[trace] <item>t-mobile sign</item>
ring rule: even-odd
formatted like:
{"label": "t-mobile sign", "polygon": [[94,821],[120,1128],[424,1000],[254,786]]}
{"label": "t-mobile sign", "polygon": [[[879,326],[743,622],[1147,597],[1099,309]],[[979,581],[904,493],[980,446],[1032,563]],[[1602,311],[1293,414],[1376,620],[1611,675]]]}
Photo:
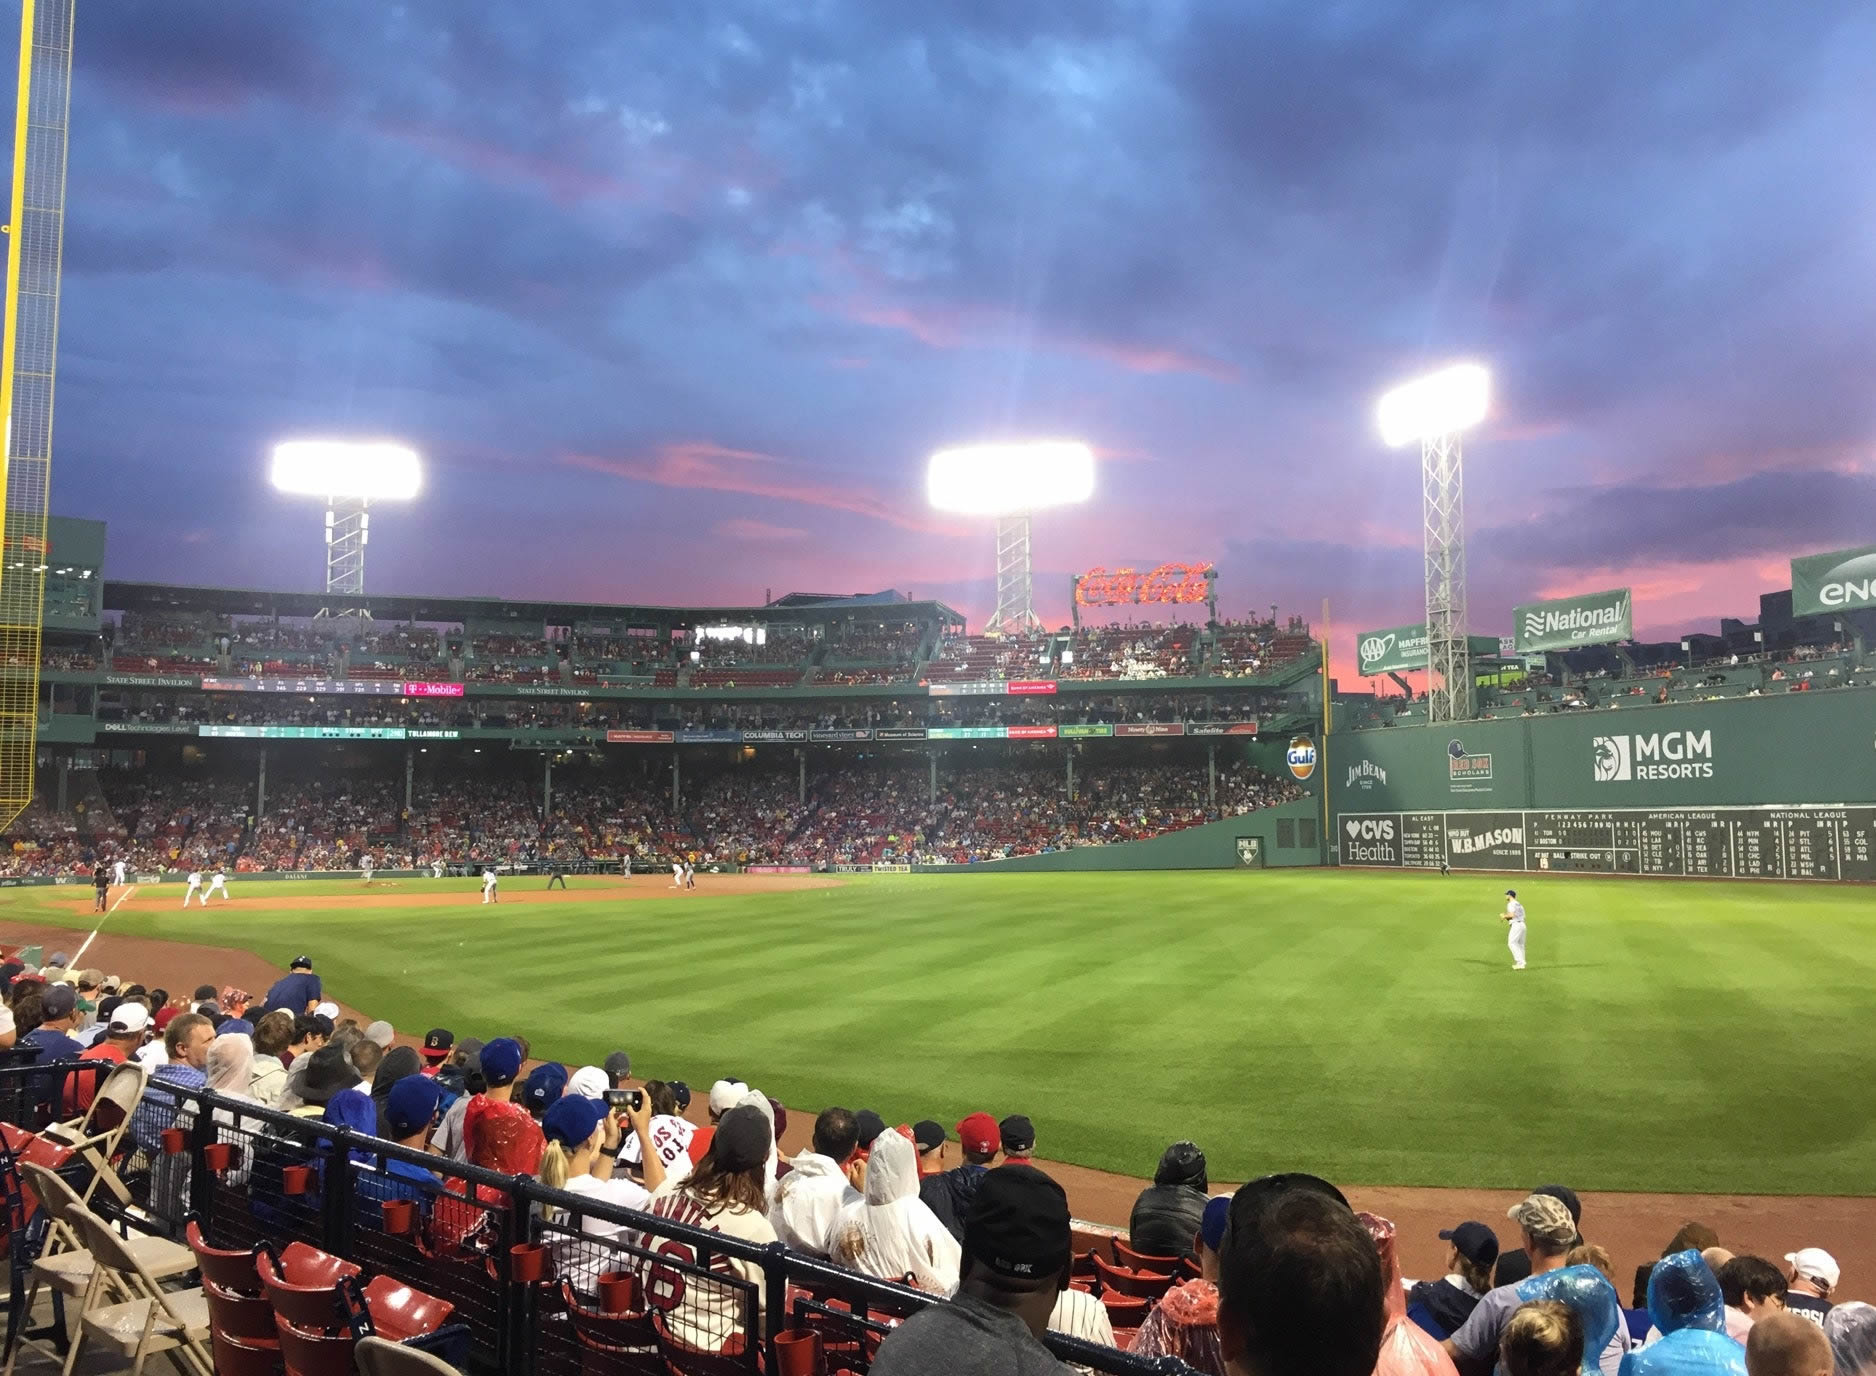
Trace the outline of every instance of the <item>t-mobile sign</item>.
{"label": "t-mobile sign", "polygon": [[405,697],[464,697],[464,684],[445,682],[424,682],[408,681],[403,684]]}

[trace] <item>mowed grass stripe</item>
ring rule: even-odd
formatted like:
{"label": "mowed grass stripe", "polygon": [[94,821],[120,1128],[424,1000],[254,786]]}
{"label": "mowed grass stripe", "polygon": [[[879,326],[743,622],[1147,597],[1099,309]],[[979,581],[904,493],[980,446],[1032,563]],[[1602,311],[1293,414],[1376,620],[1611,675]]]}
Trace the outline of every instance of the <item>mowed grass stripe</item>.
{"label": "mowed grass stripe", "polygon": [[[832,889],[747,897],[694,894],[482,907],[463,880],[399,885],[437,901],[405,908],[270,909],[258,883],[227,908],[120,910],[110,930],[248,947],[277,963],[309,950],[335,992],[414,1031],[438,1022],[470,1035],[528,1032],[540,1053],[580,1063],[623,1045],[645,1073],[706,1083],[733,1072],[796,1105],[870,1105],[894,1120],[1022,1110],[1036,1120],[1044,1155],[1144,1175],[1169,1140],[1188,1135],[1206,1147],[1216,1178],[1304,1166],[1349,1182],[1513,1187],[1557,1177],[1586,1188],[1838,1193],[1875,1191],[1876,1123],[1860,1091],[1876,1053],[1876,910],[1866,890],[1828,886],[1617,881],[1522,875],[1515,882],[1531,913],[1531,970],[1513,974],[1500,920],[1503,878],[1303,872],[879,878]],[[0,912],[89,929],[92,919],[47,910],[71,891],[23,890],[0,896]],[[325,883],[289,892],[346,893]]]}

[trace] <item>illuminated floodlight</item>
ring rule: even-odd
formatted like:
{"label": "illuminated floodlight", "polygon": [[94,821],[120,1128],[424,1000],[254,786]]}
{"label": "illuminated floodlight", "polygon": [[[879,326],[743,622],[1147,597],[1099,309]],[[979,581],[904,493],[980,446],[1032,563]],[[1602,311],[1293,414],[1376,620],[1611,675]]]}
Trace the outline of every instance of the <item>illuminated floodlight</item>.
{"label": "illuminated floodlight", "polygon": [[[407,446],[393,442],[309,439],[281,442],[273,449],[270,475],[273,487],[284,493],[325,498],[323,536],[326,552],[326,590],[329,597],[360,599],[364,592],[365,551],[371,537],[369,508],[374,501],[414,499],[422,487],[418,454]],[[328,607],[321,613],[368,617],[369,611],[356,602]]]}
{"label": "illuminated floodlight", "polygon": [[926,488],[931,505],[938,510],[970,515],[1012,516],[1047,507],[1086,502],[1094,491],[1094,460],[1090,446],[1073,440],[981,444],[947,449],[930,456]]}
{"label": "illuminated floodlight", "polygon": [[997,518],[996,605],[988,628],[1004,635],[1021,635],[1041,625],[1034,611],[1030,537],[1030,513],[1037,509],[1088,501],[1094,490],[1094,463],[1091,448],[1081,442],[1055,440],[1008,443],[988,443],[941,450],[930,457],[927,478],[928,501],[938,510],[961,514]]}
{"label": "illuminated floodlight", "polygon": [[277,490],[293,494],[366,500],[406,500],[416,496],[422,484],[418,454],[410,447],[390,442],[363,442],[328,440],[294,440],[274,446],[270,479]]}
{"label": "illuminated floodlight", "polygon": [[1462,432],[1479,423],[1487,413],[1490,392],[1489,371],[1479,364],[1466,363],[1452,366],[1392,389],[1380,398],[1377,408],[1377,422],[1384,442],[1391,447]]}

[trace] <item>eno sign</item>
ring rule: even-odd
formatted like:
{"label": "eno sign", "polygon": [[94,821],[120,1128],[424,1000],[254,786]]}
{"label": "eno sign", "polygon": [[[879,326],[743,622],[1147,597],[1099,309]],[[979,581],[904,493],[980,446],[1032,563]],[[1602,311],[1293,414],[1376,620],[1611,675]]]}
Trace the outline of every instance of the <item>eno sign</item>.
{"label": "eno sign", "polygon": [[1196,604],[1208,601],[1215,572],[1212,564],[1164,563],[1143,574],[1129,567],[1110,571],[1098,566],[1076,576],[1074,594],[1077,605],[1095,607],[1135,604]]}

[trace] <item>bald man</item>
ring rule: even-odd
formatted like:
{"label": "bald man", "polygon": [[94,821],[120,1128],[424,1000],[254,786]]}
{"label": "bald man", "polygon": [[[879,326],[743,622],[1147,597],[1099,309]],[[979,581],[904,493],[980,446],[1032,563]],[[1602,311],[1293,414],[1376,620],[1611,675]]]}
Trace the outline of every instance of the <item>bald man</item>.
{"label": "bald man", "polygon": [[1820,1327],[1794,1315],[1781,1312],[1767,1315],[1753,1324],[1746,1346],[1746,1362],[1749,1376],[1833,1376],[1833,1356],[1830,1344]]}

